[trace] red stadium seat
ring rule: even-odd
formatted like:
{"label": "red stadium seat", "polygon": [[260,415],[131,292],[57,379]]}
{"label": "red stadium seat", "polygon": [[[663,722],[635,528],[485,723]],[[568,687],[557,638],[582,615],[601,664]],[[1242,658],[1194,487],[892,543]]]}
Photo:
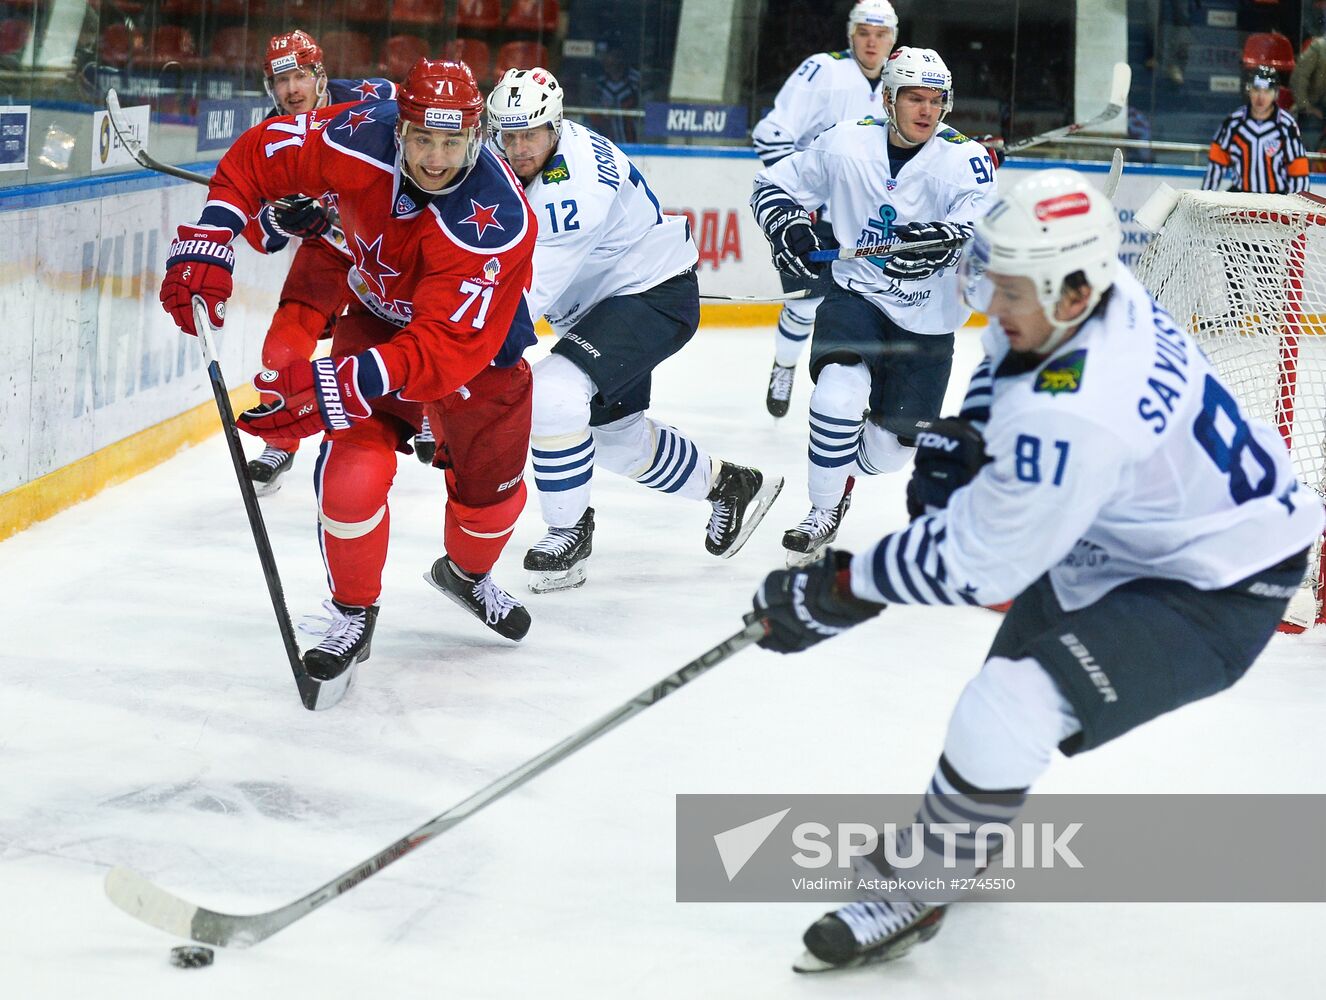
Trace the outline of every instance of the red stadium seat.
{"label": "red stadium seat", "polygon": [[1242,56],[1242,65],[1244,69],[1252,69],[1262,65],[1278,70],[1282,75],[1282,82],[1287,82],[1288,75],[1295,67],[1295,56],[1292,43],[1286,36],[1277,32],[1264,32],[1249,35],[1244,45]]}
{"label": "red stadium seat", "polygon": [[17,57],[21,55],[28,39],[31,29],[31,20],[27,18],[11,18],[0,22],[0,57],[12,56]]}
{"label": "red stadium seat", "polygon": [[429,46],[426,40],[414,35],[402,34],[389,37],[384,44],[379,72],[388,79],[399,82],[418,59],[429,57]]}
{"label": "red stadium seat", "polygon": [[149,47],[149,52],[152,64],[157,67],[164,67],[170,64],[177,64],[184,70],[196,69],[203,63],[198,54],[192,33],[186,28],[175,25],[161,25],[153,32]]}
{"label": "red stadium seat", "polygon": [[142,58],[146,50],[146,43],[142,34],[132,30],[123,24],[110,24],[103,31],[100,38],[98,57],[99,62],[115,66],[126,66],[131,60]]}
{"label": "red stadium seat", "polygon": [[555,32],[558,26],[560,7],[558,0],[514,0],[506,15],[505,27],[510,30],[533,31],[548,34]]}
{"label": "red stadium seat", "polygon": [[459,0],[456,23],[459,29],[490,30],[498,28],[501,23],[501,0]]}
{"label": "red stadium seat", "polygon": [[[393,26],[406,24],[431,26],[442,21],[445,13],[445,0],[393,0],[390,12],[390,22]],[[380,19],[380,15],[375,12],[374,16]]]}
{"label": "red stadium seat", "polygon": [[260,35],[255,32],[248,32],[244,27],[228,27],[219,30],[212,39],[210,50],[206,58],[208,67],[214,70],[232,70],[237,72],[256,63],[253,53],[256,47],[260,45]]}
{"label": "red stadium seat", "polygon": [[547,67],[549,54],[547,47],[541,43],[521,41],[504,43],[498,50],[495,75],[498,79],[507,70],[512,68],[527,69],[537,67]]}
{"label": "red stadium seat", "polygon": [[373,45],[368,35],[355,31],[332,31],[319,39],[323,52],[328,75],[339,78],[350,78],[367,76],[375,72],[377,61],[374,56]]}
{"label": "red stadium seat", "polygon": [[491,58],[489,46],[484,41],[468,38],[457,38],[446,43],[444,47],[445,58],[464,62],[469,66],[480,85],[491,80]]}

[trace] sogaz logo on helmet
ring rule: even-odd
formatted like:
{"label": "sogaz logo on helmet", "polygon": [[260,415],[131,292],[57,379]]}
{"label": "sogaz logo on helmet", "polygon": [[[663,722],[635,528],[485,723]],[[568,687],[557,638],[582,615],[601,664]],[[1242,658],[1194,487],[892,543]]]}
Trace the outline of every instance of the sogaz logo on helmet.
{"label": "sogaz logo on helmet", "polygon": [[459,130],[462,126],[462,120],[463,116],[460,110],[453,109],[431,108],[425,108],[424,123],[425,127],[434,129]]}
{"label": "sogaz logo on helmet", "polygon": [[921,78],[921,84],[938,88],[943,88],[947,82],[944,77],[938,74],[928,73],[922,73]]}
{"label": "sogaz logo on helmet", "polygon": [[527,114],[515,114],[505,115],[498,115],[499,126],[504,127],[521,127],[528,126],[529,122],[529,118]]}
{"label": "sogaz logo on helmet", "polygon": [[287,54],[271,61],[271,74],[274,76],[287,71],[297,68],[298,62],[298,58],[296,54]]}

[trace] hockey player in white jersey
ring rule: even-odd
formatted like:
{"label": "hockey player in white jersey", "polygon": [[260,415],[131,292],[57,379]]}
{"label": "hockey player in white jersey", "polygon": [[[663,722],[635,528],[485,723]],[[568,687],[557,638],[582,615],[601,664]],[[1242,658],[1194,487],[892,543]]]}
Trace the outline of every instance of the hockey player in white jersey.
{"label": "hockey player in white jersey", "polygon": [[790,566],[810,562],[837,534],[856,475],[886,473],[903,468],[913,452],[913,435],[897,435],[863,418],[867,410],[879,415],[888,428],[938,416],[951,368],[954,331],[971,315],[958,292],[956,267],[970,224],[994,202],[994,167],[984,147],[941,123],[953,106],[952,77],[939,55],[931,50],[899,46],[886,63],[883,80],[889,119],[840,123],[820,135],[808,148],[758,172],[751,205],[772,246],[775,265],[787,273],[809,275],[830,266],[807,263],[804,256],[822,246],[806,214],[818,205],[831,204],[833,236],[840,246],[853,247],[948,239],[945,249],[834,261],[831,282],[816,317],[809,371],[816,384],[811,397],[808,478],[811,510],[783,539]]}
{"label": "hockey player in white jersey", "polygon": [[686,435],[647,416],[653,368],[689,343],[699,323],[697,252],[685,217],[665,215],[641,172],[613,142],[576,123],[562,120],[562,90],[548,70],[508,70],[488,98],[489,135],[522,182],[539,224],[529,305],[532,316],[545,315],[559,338],[550,355],[535,365],[531,446],[536,484],[547,533],[525,556],[532,589],[538,592],[576,587],[584,583],[594,524],[589,485],[596,464],[657,490],[711,503],[705,546],[711,554],[729,558],[741,548],[781,489],[782,477],[767,478],[758,470],[715,459]]}
{"label": "hockey player in white jersey", "polygon": [[[1306,553],[1324,525],[1321,502],[1297,482],[1286,446],[1270,425],[1248,418],[1196,346],[1117,259],[1121,236],[1111,203],[1075,171],[1051,168],[1020,182],[979,222],[962,270],[967,301],[990,316],[985,358],[976,370],[960,418],[937,422],[921,439],[907,504],[915,520],[857,556],[833,549],[811,567],[771,573],[754,597],[755,612],[771,630],[762,645],[780,652],[800,651],[876,615],[890,604],[985,604],[1015,597],[982,668],[959,697],[918,822],[1010,823],[1058,747],[1066,756],[1093,749],[1143,723],[1235,684],[1265,647],[1306,570]],[[893,959],[937,932],[946,906],[960,893],[872,897],[825,915],[806,932],[801,972]],[[957,835],[954,877],[977,873],[975,838]],[[879,852],[861,858],[859,875],[876,879],[891,869]],[[913,875],[939,870],[941,852],[928,840]]]}
{"label": "hockey player in white jersey", "polygon": [[[884,65],[896,41],[898,18],[889,0],[859,0],[849,14],[847,25],[848,50],[811,55],[789,77],[775,98],[774,107],[752,129],[753,146],[765,168],[797,150],[806,149],[818,134],[839,122],[884,116],[880,79]],[[830,278],[826,275],[810,280],[780,272],[784,292],[807,291],[808,297],[786,303],[780,312],[776,331],[775,354],[766,396],[766,408],[776,418],[787,413],[798,359],[812,332],[815,314]],[[826,242],[832,234],[827,207],[821,207],[813,227]]]}

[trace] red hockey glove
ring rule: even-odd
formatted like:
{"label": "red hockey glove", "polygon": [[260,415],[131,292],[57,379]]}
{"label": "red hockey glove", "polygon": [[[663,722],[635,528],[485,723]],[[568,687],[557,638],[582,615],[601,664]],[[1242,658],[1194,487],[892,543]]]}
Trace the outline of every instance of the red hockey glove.
{"label": "red hockey glove", "polygon": [[[300,362],[279,370],[263,371],[252,380],[260,395],[261,405],[239,415],[238,427],[264,439],[306,437],[322,432],[348,429],[353,421],[367,418],[373,413],[368,399],[382,394],[384,390],[376,369],[375,355],[365,355],[373,358],[366,364],[361,364],[361,357],[321,358],[310,363]],[[360,379],[361,371],[368,376],[363,381],[377,384],[364,385]]]}
{"label": "red hockey glove", "polygon": [[179,226],[178,237],[171,245],[159,297],[165,309],[183,332],[196,336],[191,300],[194,295],[200,295],[205,301],[210,319],[215,326],[220,327],[224,320],[226,302],[233,290],[234,251],[228,244],[228,239],[221,231],[190,226]]}

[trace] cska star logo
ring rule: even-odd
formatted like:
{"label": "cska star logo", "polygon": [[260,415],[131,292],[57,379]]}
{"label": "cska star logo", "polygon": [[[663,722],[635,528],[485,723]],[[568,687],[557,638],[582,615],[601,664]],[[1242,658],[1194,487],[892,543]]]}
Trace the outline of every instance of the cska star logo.
{"label": "cska star logo", "polygon": [[366,244],[359,235],[355,234],[357,249],[355,253],[357,271],[362,277],[376,286],[380,297],[386,298],[385,279],[398,276],[402,273],[393,269],[381,259],[380,253],[383,236],[379,235],[372,244]]}
{"label": "cska star logo", "polygon": [[505,229],[495,217],[498,205],[484,206],[471,199],[472,212],[470,216],[459,221],[463,224],[469,224],[475,227],[478,239],[482,240],[487,229],[495,227],[504,233]]}
{"label": "cska star logo", "polygon": [[361,101],[374,100],[379,99],[379,85],[366,79],[351,90],[358,94]]}
{"label": "cska star logo", "polygon": [[346,120],[341,124],[337,126],[337,131],[344,130],[348,130],[352,137],[356,130],[365,124],[374,123],[375,119],[372,118],[372,108],[362,111],[350,111]]}

